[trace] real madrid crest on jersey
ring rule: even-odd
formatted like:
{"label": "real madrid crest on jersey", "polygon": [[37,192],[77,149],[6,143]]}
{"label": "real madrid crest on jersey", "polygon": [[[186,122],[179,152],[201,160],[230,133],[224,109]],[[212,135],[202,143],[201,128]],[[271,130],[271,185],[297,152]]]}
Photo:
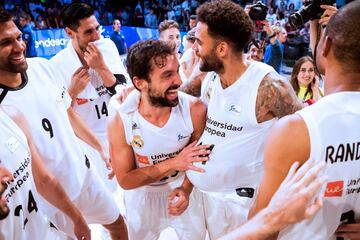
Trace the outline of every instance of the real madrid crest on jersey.
{"label": "real madrid crest on jersey", "polygon": [[142,140],[140,135],[134,135],[131,143],[132,147],[137,148],[142,148],[144,145],[144,141]]}

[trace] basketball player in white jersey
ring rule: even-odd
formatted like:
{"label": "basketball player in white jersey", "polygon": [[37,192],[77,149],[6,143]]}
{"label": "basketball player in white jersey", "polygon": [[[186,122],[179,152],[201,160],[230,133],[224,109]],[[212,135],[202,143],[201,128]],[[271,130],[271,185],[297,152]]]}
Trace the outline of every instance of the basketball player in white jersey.
{"label": "basketball player in white jersey", "polygon": [[[105,159],[108,169],[111,166],[106,158],[108,157],[108,145],[106,131],[106,120],[109,115],[108,104],[110,98],[115,92],[115,86],[118,84],[125,84],[126,80],[125,75],[127,74],[115,45],[110,39],[102,38],[100,32],[100,25],[95,17],[93,8],[89,5],[84,3],[74,3],[64,7],[61,13],[61,17],[70,40],[66,48],[57,53],[50,61],[52,64],[59,86],[67,88],[72,99],[72,106],[77,114],[85,121],[92,132],[96,135],[100,142],[95,141],[92,145],[96,150],[102,154]],[[116,187],[116,179],[108,179],[109,170],[107,170],[105,164],[99,160],[94,163],[100,176],[111,191],[115,191]]]}
{"label": "basketball player in white jersey", "polygon": [[326,28],[319,41],[315,55],[317,67],[324,76],[325,91],[326,97],[312,106],[304,109],[290,116],[285,117],[275,124],[270,132],[265,149],[265,172],[254,208],[254,213],[267,205],[271,197],[278,187],[292,163],[298,160],[301,164],[307,161],[325,162],[327,167],[324,174],[328,176],[328,182],[320,194],[324,202],[324,207],[311,219],[289,227],[279,234],[280,239],[359,239],[360,235],[360,224],[355,222],[360,220],[360,160],[360,109],[359,105],[360,99],[360,47],[359,43],[360,35],[360,29],[355,27],[360,21],[360,1],[356,0],[346,5],[331,17]]}
{"label": "basketball player in white jersey", "polygon": [[244,48],[253,35],[253,23],[241,7],[231,1],[224,1],[220,0],[203,4],[197,10],[198,21],[193,48],[200,59],[200,70],[208,73],[202,85],[202,94],[201,98],[208,106],[205,131],[199,141],[205,144],[215,144],[209,160],[206,164],[198,163],[194,165],[204,167],[205,173],[199,173],[193,171],[186,173],[193,185],[213,197],[205,200],[205,212],[210,236],[213,240],[238,226],[246,219],[248,209],[257,193],[257,189],[263,173],[263,143],[269,129],[276,119],[299,110],[302,106],[288,83],[282,80],[280,76],[276,74],[274,69],[263,63],[252,61],[247,61],[244,57]]}
{"label": "basketball player in white jersey", "polygon": [[[103,184],[92,171],[88,157],[85,155],[71,126],[67,113],[70,103],[70,99],[65,89],[59,89],[52,82],[54,77],[46,59],[34,58],[26,60],[24,56],[25,45],[21,38],[21,33],[7,13],[2,13],[0,20],[0,68],[1,74],[0,83],[0,100],[2,104],[14,106],[22,111],[31,126],[32,137],[42,159],[49,170],[57,179],[61,179],[61,183],[69,197],[80,210],[88,223],[100,223],[105,225],[114,239],[122,236],[126,237],[126,227],[114,200]],[[51,207],[44,202],[44,208],[59,229],[73,237],[73,225],[69,218],[55,208]]]}
{"label": "basketball player in white jersey", "polygon": [[23,116],[12,107],[4,106],[0,106],[0,122],[1,134],[0,138],[1,150],[0,156],[1,162],[0,164],[12,172],[11,177],[7,182],[8,187],[5,192],[5,198],[9,205],[11,215],[5,220],[0,222],[0,239],[45,239],[51,237],[50,224],[43,213],[38,201],[39,200],[38,193],[48,201],[69,216],[73,223],[75,235],[79,239],[85,238],[90,239],[90,231],[86,222],[79,211],[73,204],[55,177],[49,173],[43,164],[35,147],[33,144],[29,128]]}
{"label": "basketball player in white jersey", "polygon": [[129,74],[136,89],[128,96],[110,122],[108,128],[110,151],[113,167],[120,186],[127,190],[125,194],[126,217],[129,228],[129,239],[157,239],[163,229],[171,226],[176,232],[180,239],[197,240],[204,239],[206,235],[205,223],[202,205],[202,196],[196,189],[192,190],[192,185],[185,176],[185,170],[189,170],[203,172],[200,168],[194,167],[192,163],[196,161],[201,162],[206,161],[209,145],[196,145],[196,141],[203,131],[205,121],[206,107],[200,100],[178,91],[181,81],[178,72],[179,62],[171,46],[164,42],[156,40],[139,41],[129,49],[127,60]]}

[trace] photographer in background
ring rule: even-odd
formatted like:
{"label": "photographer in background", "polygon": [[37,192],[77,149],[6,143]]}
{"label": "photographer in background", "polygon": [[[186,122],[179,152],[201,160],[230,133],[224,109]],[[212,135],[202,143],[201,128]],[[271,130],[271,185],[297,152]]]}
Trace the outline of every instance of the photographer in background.
{"label": "photographer in background", "polygon": [[303,7],[299,10],[293,14],[289,15],[289,24],[293,27],[298,29],[304,25],[310,20],[310,47],[314,56],[314,49],[316,48],[316,44],[318,40],[321,33],[326,26],[330,18],[337,10],[335,4],[335,0],[306,0]]}
{"label": "photographer in background", "polygon": [[257,37],[253,42],[254,43],[258,42],[259,43],[263,41],[267,36],[270,43],[265,47],[265,52],[260,48],[263,48],[263,44],[249,44],[249,48],[248,55],[254,60],[258,61],[262,61],[267,64],[271,66],[280,74],[280,71],[284,53],[284,48],[283,44],[286,40],[287,34],[286,30],[282,27],[276,26],[270,26],[268,18],[266,19],[268,8],[259,1],[257,3],[251,6],[247,6],[245,9],[249,16],[255,23],[255,28],[257,32],[261,32],[261,37]]}
{"label": "photographer in background", "polygon": [[310,23],[310,43],[309,48],[310,46],[313,55],[315,55],[314,50],[318,41],[319,37],[318,37],[325,28],[331,16],[336,13],[337,9],[336,6],[326,5],[320,5],[320,8],[324,10],[323,14],[321,15],[320,19],[313,19]]}

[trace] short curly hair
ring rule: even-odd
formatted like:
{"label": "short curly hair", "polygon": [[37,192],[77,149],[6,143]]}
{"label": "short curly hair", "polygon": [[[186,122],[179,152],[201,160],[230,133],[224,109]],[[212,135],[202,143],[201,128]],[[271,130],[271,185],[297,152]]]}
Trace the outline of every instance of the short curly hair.
{"label": "short curly hair", "polygon": [[174,55],[174,50],[170,45],[165,42],[158,40],[146,40],[144,41],[140,41],[130,47],[127,56],[127,68],[129,75],[132,80],[134,87],[136,88],[135,83],[134,85],[133,79],[135,76],[150,82],[150,73],[152,70],[152,63],[156,64],[160,69],[166,65],[167,57],[170,55]]}
{"label": "short curly hair", "polygon": [[233,2],[226,0],[218,0],[216,1],[208,2],[202,5],[197,9],[197,13],[198,21],[205,23],[208,27],[208,32],[211,37],[218,39],[222,39],[229,42],[233,49],[238,52],[242,52],[247,44],[251,40],[253,31],[253,24],[249,17],[246,13],[241,6]]}

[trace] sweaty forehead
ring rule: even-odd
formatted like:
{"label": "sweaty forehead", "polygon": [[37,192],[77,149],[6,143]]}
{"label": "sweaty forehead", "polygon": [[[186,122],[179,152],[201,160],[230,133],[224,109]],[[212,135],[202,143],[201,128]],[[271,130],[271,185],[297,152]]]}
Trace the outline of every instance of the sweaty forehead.
{"label": "sweaty forehead", "polygon": [[78,31],[85,31],[90,29],[94,29],[98,27],[99,25],[99,23],[94,15],[91,16],[80,20],[79,23]]}
{"label": "sweaty forehead", "polygon": [[208,31],[208,26],[207,24],[202,22],[198,22],[196,26],[195,35],[196,38],[202,40],[206,39],[207,38],[211,38],[211,37]]}
{"label": "sweaty forehead", "polygon": [[173,54],[169,55],[168,55],[165,57],[159,56],[152,59],[152,69],[155,70],[155,69],[158,71],[167,71],[173,68],[175,68],[177,69],[179,65],[177,57]]}
{"label": "sweaty forehead", "polygon": [[21,32],[16,26],[13,21],[11,21],[4,23],[0,23],[0,39],[10,38],[12,37],[16,37],[21,34]]}

